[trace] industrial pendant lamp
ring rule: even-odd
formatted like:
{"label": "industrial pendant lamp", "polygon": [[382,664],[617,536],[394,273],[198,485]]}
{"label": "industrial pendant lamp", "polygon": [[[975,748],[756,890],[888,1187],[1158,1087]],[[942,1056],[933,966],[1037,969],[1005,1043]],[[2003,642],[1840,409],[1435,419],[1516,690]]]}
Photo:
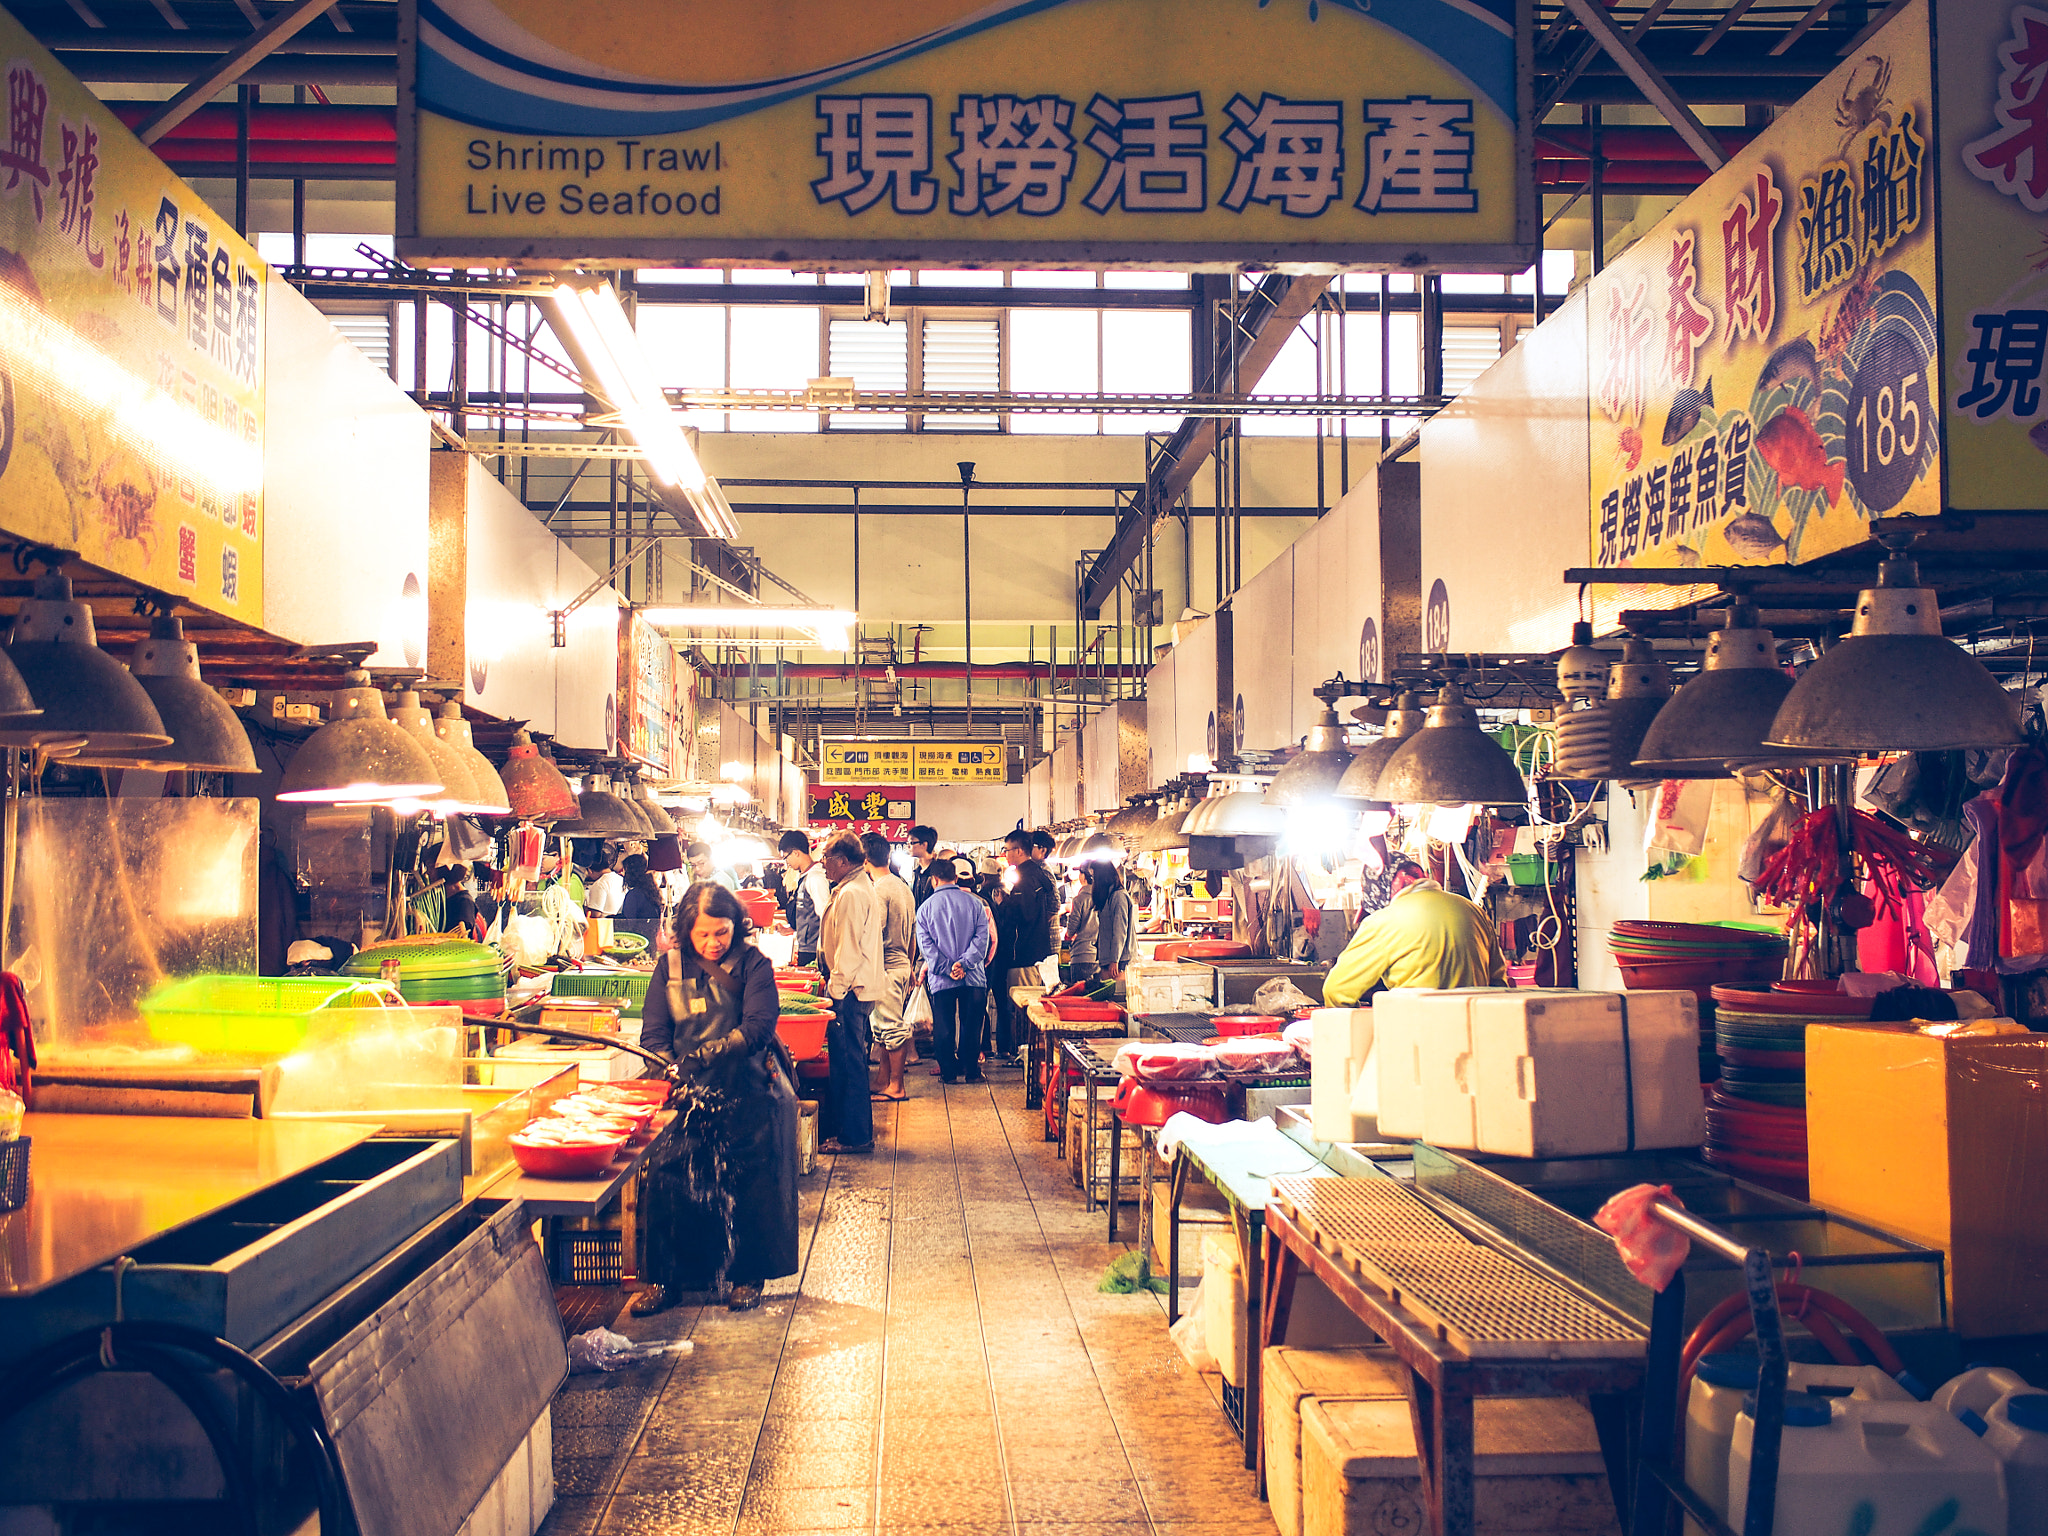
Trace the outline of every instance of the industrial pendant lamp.
{"label": "industrial pendant lamp", "polygon": [[1280,768],[1266,791],[1269,802],[1283,807],[1325,801],[1333,797],[1354,756],[1345,744],[1344,730],[1331,702],[1326,699],[1316,721],[1307,734],[1301,751]]}
{"label": "industrial pendant lamp", "polygon": [[631,781],[631,803],[650,824],[652,836],[670,836],[677,834],[677,828],[667,809],[657,801],[650,786],[637,778]]}
{"label": "industrial pendant lamp", "polygon": [[1190,836],[1231,837],[1254,836],[1281,837],[1286,829],[1286,812],[1257,790],[1233,790],[1201,801],[1188,816],[1182,830]]}
{"label": "industrial pendant lamp", "polygon": [[221,696],[201,679],[196,645],[184,638],[181,620],[163,615],[152,620],[150,636],[137,643],[128,669],[153,702],[171,739],[168,745],[128,753],[83,751],[73,761],[92,766],[253,774],[260,771],[243,725]]}
{"label": "industrial pendant lamp", "polygon": [[277,798],[282,801],[318,803],[368,803],[428,799],[445,787],[425,747],[388,718],[382,694],[370,684],[368,672],[357,669],[346,674],[344,686],[332,695],[327,720],[298,749],[285,771]]}
{"label": "industrial pendant lamp", "polygon": [[1732,604],[1722,627],[1711,635],[1703,670],[1684,685],[1654,718],[1638,749],[1635,768],[1657,779],[1720,778],[1735,770],[1766,766],[1801,767],[1815,763],[1815,756],[1765,746],[1762,742],[1793,684],[1778,665],[1774,635],[1762,627],[1754,604],[1740,600]]}
{"label": "industrial pendant lamp", "polygon": [[1143,838],[1157,821],[1156,808],[1153,802],[1142,798],[1135,800],[1109,818],[1102,829],[1109,835],[1118,839],[1125,848],[1135,850],[1143,847]]}
{"label": "industrial pendant lamp", "polygon": [[0,745],[34,748],[59,757],[82,751],[103,752],[135,751],[169,745],[171,737],[147,690],[116,658],[98,648],[91,608],[73,600],[70,579],[53,572],[40,577],[15,619],[5,652],[23,688],[0,703],[21,705],[18,715],[42,704],[41,713],[0,723]]}
{"label": "industrial pendant lamp", "polygon": [[521,728],[514,733],[501,776],[513,814],[523,820],[546,821],[574,818],[579,814],[578,801],[568,782],[551,760],[541,755],[528,732]]}
{"label": "industrial pendant lamp", "polygon": [[1528,795],[1521,775],[1510,756],[1480,729],[1478,715],[1455,685],[1446,685],[1428,710],[1424,727],[1399,745],[1379,777],[1376,797],[1394,804],[1522,804]]}
{"label": "industrial pendant lamp", "polygon": [[634,831],[628,835],[649,839],[656,834],[652,818],[639,801],[636,790],[631,781],[623,777],[609,779],[607,786],[610,792],[623,806],[634,827]]}
{"label": "industrial pendant lamp", "polygon": [[1142,832],[1136,845],[1139,851],[1158,853],[1188,846],[1184,823],[1188,812],[1183,798],[1177,796],[1162,806],[1151,826]]}
{"label": "industrial pendant lamp", "polygon": [[[1553,726],[1556,770],[1572,778],[1627,779],[1634,774],[1633,766],[1646,731],[1671,698],[1672,687],[1668,668],[1657,659],[1649,640],[1632,636],[1608,672],[1605,695],[1584,707],[1561,712]],[[1568,694],[1568,701],[1583,698],[1582,689]]]}
{"label": "industrial pendant lamp", "polygon": [[1765,738],[1767,745],[1840,756],[1883,751],[1934,751],[2011,746],[2022,740],[2016,701],[1982,665],[1943,635],[1936,592],[1922,585],[1916,562],[1896,548],[1881,564],[1877,586],[1860,592],[1850,634],[1823,654],[1793,685]]}
{"label": "industrial pendant lamp", "polygon": [[391,721],[420,744],[434,765],[435,772],[442,780],[442,790],[428,801],[428,808],[441,815],[480,813],[484,808],[483,796],[462,754],[437,734],[429,713],[422,705],[417,691],[403,690],[389,710]]}
{"label": "industrial pendant lamp", "polygon": [[496,767],[474,746],[473,731],[458,702],[447,700],[440,704],[434,723],[435,732],[441,739],[457,749],[473,776],[480,799],[489,803],[478,814],[505,815],[511,812],[509,794]]}
{"label": "industrial pendant lamp", "polygon": [[594,835],[638,838],[652,836],[648,821],[636,815],[624,799],[612,792],[609,780],[600,774],[586,777],[584,788],[578,796],[579,813],[573,835]]}
{"label": "industrial pendant lamp", "polygon": [[1377,785],[1387,763],[1403,742],[1423,728],[1426,716],[1415,692],[1401,692],[1385,723],[1381,737],[1370,743],[1355,755],[1336,786],[1335,794],[1341,798],[1383,805],[1390,803],[1377,793]]}
{"label": "industrial pendant lamp", "polygon": [[1611,654],[1595,648],[1593,644],[1593,625],[1581,619],[1573,624],[1571,645],[1559,655],[1556,670],[1558,686],[1569,708],[1579,702],[1599,699],[1606,695],[1609,668],[1614,659]]}

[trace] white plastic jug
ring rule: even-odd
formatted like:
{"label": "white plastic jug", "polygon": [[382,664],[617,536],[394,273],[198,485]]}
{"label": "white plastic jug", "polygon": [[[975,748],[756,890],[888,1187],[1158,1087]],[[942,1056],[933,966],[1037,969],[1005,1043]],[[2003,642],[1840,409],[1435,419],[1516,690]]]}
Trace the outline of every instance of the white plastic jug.
{"label": "white plastic jug", "polygon": [[[1731,1448],[1735,1421],[1747,1396],[1757,1389],[1759,1366],[1756,1356],[1730,1353],[1707,1356],[1697,1366],[1687,1401],[1684,1469],[1687,1483],[1718,1515],[1727,1520]],[[1795,1362],[1788,1366],[1787,1394],[1822,1398],[1847,1397],[1871,1401],[1913,1401],[1899,1384],[1875,1366],[1808,1365]],[[1688,1519],[1685,1527],[1690,1536],[1702,1536],[1702,1528]]]}
{"label": "white plastic jug", "polygon": [[1982,1441],[2004,1466],[2010,1511],[2009,1536],[2044,1536],[2048,1531],[2048,1394],[2027,1390],[2009,1393],[1991,1407]]}
{"label": "white plastic jug", "polygon": [[[1791,1394],[1786,1399],[1774,1528],[1791,1536],[1819,1536],[1830,1532],[1869,1531],[1874,1536],[1911,1536],[1916,1531],[1977,1532],[1992,1536],[2009,1528],[2003,1471],[1994,1452],[1958,1421],[1930,1403],[1869,1401]],[[1739,1532],[1745,1521],[1754,1420],[1746,1410],[1735,1419],[1729,1468],[1729,1524]]]}
{"label": "white plastic jug", "polygon": [[2000,1399],[2013,1391],[2032,1391],[2031,1385],[2015,1371],[2001,1367],[1973,1366],[1942,1385],[1933,1395],[1931,1401],[1945,1412],[1961,1418],[1966,1411],[1976,1416],[1981,1423]]}

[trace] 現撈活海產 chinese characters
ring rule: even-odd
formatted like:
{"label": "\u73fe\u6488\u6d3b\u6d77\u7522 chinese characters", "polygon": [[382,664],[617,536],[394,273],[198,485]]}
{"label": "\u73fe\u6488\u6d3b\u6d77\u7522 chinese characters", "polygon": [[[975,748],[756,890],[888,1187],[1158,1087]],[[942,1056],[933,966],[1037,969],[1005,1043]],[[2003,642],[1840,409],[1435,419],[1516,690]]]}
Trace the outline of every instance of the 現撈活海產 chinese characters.
{"label": "\u73fe\u6488\u6d3b\u6d77\u7522 chinese characters", "polygon": [[[1368,214],[1477,212],[1480,197],[1473,183],[1472,100],[1422,97],[1363,101],[1354,114],[1343,101],[1231,96],[1214,139],[1233,158],[1210,177],[1211,133],[1200,91],[1168,96],[1117,99],[1098,93],[1084,106],[1054,95],[962,94],[949,114],[924,95],[819,95],[816,149],[826,172],[809,184],[816,201],[858,216],[885,204],[895,215],[1048,216],[1064,210],[1077,176],[1088,189],[1077,200],[1094,213],[1205,213],[1214,185],[1222,188],[1213,205],[1235,214],[1266,205],[1298,219],[1315,219],[1345,199],[1347,117],[1363,134],[1354,208]],[[934,144],[939,128],[949,133],[953,149]]]}

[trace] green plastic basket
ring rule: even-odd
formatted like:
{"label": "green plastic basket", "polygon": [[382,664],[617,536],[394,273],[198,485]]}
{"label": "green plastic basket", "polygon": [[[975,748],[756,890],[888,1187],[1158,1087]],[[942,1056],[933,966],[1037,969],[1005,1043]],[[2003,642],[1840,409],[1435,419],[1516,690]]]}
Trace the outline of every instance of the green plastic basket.
{"label": "green plastic basket", "polygon": [[337,1007],[383,1007],[389,996],[382,985],[344,978],[310,977],[273,978],[230,975],[199,975],[163,985],[137,1005],[153,1039],[215,1053],[282,1055],[299,1048],[313,1014]]}
{"label": "green plastic basket", "polygon": [[623,1001],[622,1015],[637,1015],[643,1007],[651,979],[651,973],[614,973],[565,971],[555,975],[550,988],[551,995],[559,998],[576,997],[616,998]]}

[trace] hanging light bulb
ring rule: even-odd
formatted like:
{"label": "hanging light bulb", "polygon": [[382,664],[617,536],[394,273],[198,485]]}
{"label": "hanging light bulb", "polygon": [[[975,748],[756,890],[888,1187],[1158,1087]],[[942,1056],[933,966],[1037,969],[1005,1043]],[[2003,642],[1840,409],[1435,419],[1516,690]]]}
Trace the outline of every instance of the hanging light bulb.
{"label": "hanging light bulb", "polygon": [[1345,742],[1344,731],[1332,704],[1326,700],[1315,722],[1306,735],[1302,750],[1278,771],[1265,793],[1272,803],[1285,807],[1331,799],[1353,758]]}
{"label": "hanging light bulb", "polygon": [[1404,741],[1424,727],[1425,713],[1415,691],[1401,692],[1386,721],[1382,735],[1355,755],[1335,789],[1337,797],[1382,805],[1390,804],[1375,792],[1386,764]]}
{"label": "hanging light bulb", "polygon": [[371,686],[368,672],[357,669],[346,674],[344,686],[331,696],[327,720],[300,746],[285,770],[277,798],[282,801],[317,803],[370,803],[425,799],[440,792],[444,785],[425,747],[388,718],[381,692]]}
{"label": "hanging light bulb", "polygon": [[1581,619],[1573,624],[1571,645],[1559,655],[1556,669],[1558,686],[1569,710],[1582,702],[1602,698],[1606,695],[1611,654],[1593,647],[1593,625]]}
{"label": "hanging light bulb", "polygon": [[541,755],[527,731],[520,729],[514,733],[501,776],[513,814],[524,820],[549,821],[575,818],[579,813],[577,799],[568,782],[551,760]]}
{"label": "hanging light bulb", "polygon": [[1428,711],[1423,728],[1401,743],[1388,762],[1376,785],[1377,797],[1395,804],[1522,804],[1528,791],[1511,757],[1480,728],[1478,715],[1455,685],[1446,685]]}
{"label": "hanging light bulb", "polygon": [[166,746],[172,740],[148,692],[114,657],[98,648],[92,613],[87,605],[74,601],[70,579],[53,572],[41,576],[17,615],[7,643],[7,655],[21,688],[6,690],[0,708],[17,717],[0,724],[0,745],[34,748],[56,757],[81,751],[132,751]]}
{"label": "hanging light bulb", "polygon": [[432,761],[443,786],[438,794],[424,800],[424,807],[439,816],[479,812],[483,809],[483,796],[464,757],[435,731],[431,717],[421,703],[417,691],[403,690],[388,710],[392,722],[420,743]]}
{"label": "hanging light bulb", "polygon": [[1765,739],[1766,745],[1843,756],[1882,751],[1934,751],[2011,746],[2022,740],[2016,701],[1980,663],[1942,635],[1937,593],[1922,585],[1916,562],[1896,549],[1881,564],[1877,586],[1860,592],[1850,634],[1828,650],[1794,684]]}
{"label": "hanging light bulb", "polygon": [[1622,656],[1609,667],[1605,696],[1583,708],[1560,713],[1553,726],[1556,770],[1570,777],[1591,779],[1628,778],[1645,732],[1671,696],[1670,670],[1657,659],[1649,640],[1632,636],[1624,645]]}
{"label": "hanging light bulb", "polygon": [[172,739],[168,745],[127,753],[83,751],[73,761],[93,766],[235,773],[260,772],[243,725],[221,697],[201,680],[196,645],[185,639],[181,620],[161,615],[152,620],[150,635],[136,644],[128,669],[148,694]]}
{"label": "hanging light bulb", "polygon": [[1740,599],[1731,605],[1722,627],[1711,635],[1703,670],[1684,685],[1656,716],[1638,748],[1635,767],[1647,776],[1663,779],[1717,778],[1748,768],[1810,766],[1821,759],[1809,754],[1768,747],[1762,742],[1793,684],[1778,664],[1774,636],[1761,626],[1755,605]]}
{"label": "hanging light bulb", "polygon": [[462,713],[461,705],[453,700],[444,700],[433,723],[436,734],[463,754],[464,762],[471,772],[481,800],[489,802],[477,814],[504,815],[511,812],[509,796],[499,772],[474,745],[472,728]]}

